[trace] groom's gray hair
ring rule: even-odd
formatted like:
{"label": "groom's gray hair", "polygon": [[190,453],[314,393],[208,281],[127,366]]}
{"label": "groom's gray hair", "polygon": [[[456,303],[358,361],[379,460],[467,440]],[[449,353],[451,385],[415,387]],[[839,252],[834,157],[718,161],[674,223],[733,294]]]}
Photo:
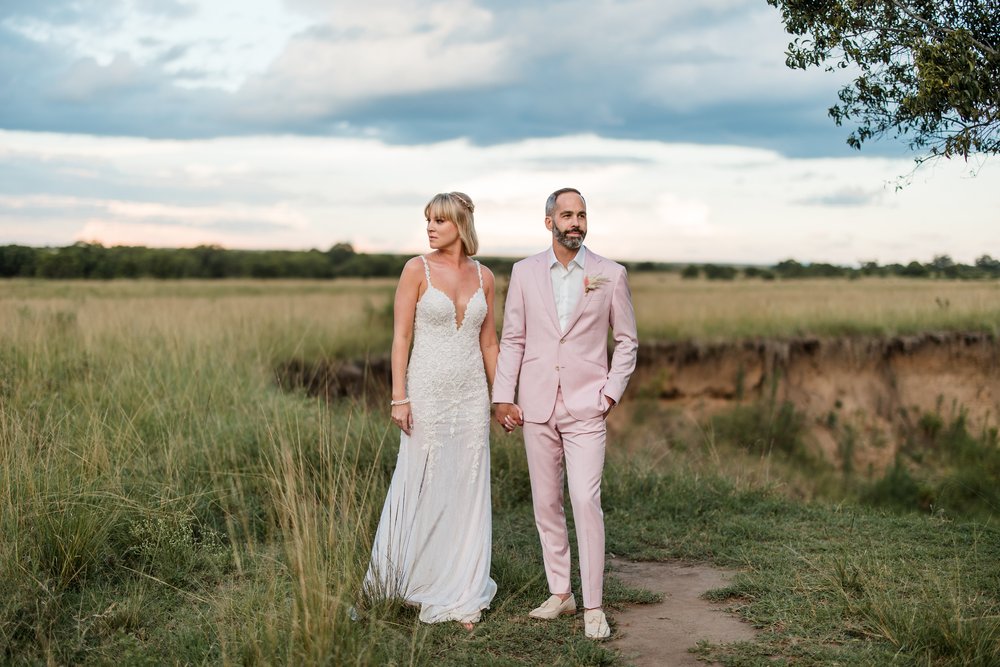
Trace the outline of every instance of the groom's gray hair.
{"label": "groom's gray hair", "polygon": [[580,191],[574,188],[570,188],[562,188],[550,194],[546,201],[545,208],[545,217],[551,217],[555,209],[557,199],[561,195],[567,193],[574,193],[580,196],[586,205],[585,199]]}

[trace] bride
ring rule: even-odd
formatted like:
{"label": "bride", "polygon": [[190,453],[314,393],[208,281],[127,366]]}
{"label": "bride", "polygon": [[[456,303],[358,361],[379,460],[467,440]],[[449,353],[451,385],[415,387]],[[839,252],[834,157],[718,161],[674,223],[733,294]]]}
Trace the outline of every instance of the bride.
{"label": "bride", "polygon": [[392,382],[391,419],[401,430],[398,458],[375,537],[363,590],[374,598],[397,598],[420,609],[420,620],[427,623],[457,621],[471,630],[491,601],[497,588],[491,577],[491,521],[489,455],[490,400],[487,387],[492,385],[499,347],[493,317],[494,275],[470,257],[478,251],[471,198],[461,192],[436,194],[425,207],[426,228],[432,252],[410,259],[403,269],[395,295],[393,339],[391,353]]}

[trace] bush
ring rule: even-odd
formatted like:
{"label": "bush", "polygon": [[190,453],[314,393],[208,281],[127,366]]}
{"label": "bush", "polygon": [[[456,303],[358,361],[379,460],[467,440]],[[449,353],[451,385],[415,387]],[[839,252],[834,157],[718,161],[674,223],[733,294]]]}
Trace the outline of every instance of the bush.
{"label": "bush", "polygon": [[726,265],[722,265],[706,264],[704,267],[704,273],[709,280],[733,280],[736,276],[737,271],[734,267]]}
{"label": "bush", "polygon": [[[996,429],[985,429],[978,437],[969,432],[965,412],[960,410],[949,422],[938,412],[923,413],[907,437],[907,444],[892,467],[879,479],[861,492],[861,500],[866,503],[906,511],[941,511],[962,516],[991,515],[1000,510],[1000,448]],[[931,471],[918,476],[909,469],[907,461],[918,462],[921,470]]]}
{"label": "bush", "polygon": [[779,404],[772,400],[739,406],[712,418],[712,425],[717,437],[721,440],[734,444],[753,453],[762,454],[780,453],[798,461],[813,463],[813,458],[804,442],[805,429],[805,418],[790,401],[784,401]]}
{"label": "bush", "polygon": [[199,525],[192,514],[172,513],[146,514],[129,525],[130,545],[126,555],[135,560],[140,569],[174,585],[180,586],[191,581],[194,574],[203,571],[213,576],[222,572],[228,561],[229,551],[224,547],[221,536],[215,530]]}
{"label": "bush", "polygon": [[883,477],[875,482],[862,493],[862,501],[870,505],[879,506],[911,511],[918,510],[926,511],[930,508],[932,501],[932,494],[919,483],[910,473],[903,462],[897,459],[893,466],[888,469]]}

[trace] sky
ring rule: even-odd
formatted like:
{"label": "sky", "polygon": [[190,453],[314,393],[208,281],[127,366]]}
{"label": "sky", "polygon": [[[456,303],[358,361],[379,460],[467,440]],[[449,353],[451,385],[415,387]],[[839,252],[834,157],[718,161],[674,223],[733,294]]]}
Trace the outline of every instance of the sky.
{"label": "sky", "polygon": [[967,263],[983,254],[1000,255],[1000,169],[994,160],[941,160],[915,168],[914,155],[901,140],[883,140],[856,151],[845,144],[850,127],[837,127],[826,114],[846,74],[787,69],[783,61],[788,42],[778,12],[763,0],[598,0],[583,2],[506,0],[0,0],[0,244],[65,245],[78,241],[174,247],[212,243],[231,248],[321,248],[348,241],[360,251],[406,253],[427,251],[422,207],[436,192],[460,190],[476,202],[476,225],[484,255],[525,256],[549,245],[542,206],[549,191],[574,186],[586,194],[590,220],[588,247],[615,259],[768,264],[789,258],[840,263],[927,261],[939,253]]}

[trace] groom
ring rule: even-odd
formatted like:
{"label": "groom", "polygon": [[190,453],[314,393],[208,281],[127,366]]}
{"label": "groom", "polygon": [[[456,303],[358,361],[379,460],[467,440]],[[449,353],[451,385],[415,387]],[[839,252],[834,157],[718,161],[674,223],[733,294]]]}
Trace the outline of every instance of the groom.
{"label": "groom", "polygon": [[[534,513],[551,597],[528,615],[545,620],[577,611],[570,585],[570,551],[563,502],[564,460],[576,529],[582,584],[586,636],[600,640],[611,635],[602,607],[605,537],[600,491],[605,452],[606,429],[605,418],[620,400],[636,363],[637,337],[633,308],[625,268],[588,250],[583,244],[588,225],[585,199],[577,189],[565,188],[550,194],[545,206],[545,224],[552,234],[552,248],[514,264],[506,299],[501,347],[493,390],[496,420],[508,431],[522,424],[531,484]],[[607,340],[609,326],[616,342],[609,370]]]}

